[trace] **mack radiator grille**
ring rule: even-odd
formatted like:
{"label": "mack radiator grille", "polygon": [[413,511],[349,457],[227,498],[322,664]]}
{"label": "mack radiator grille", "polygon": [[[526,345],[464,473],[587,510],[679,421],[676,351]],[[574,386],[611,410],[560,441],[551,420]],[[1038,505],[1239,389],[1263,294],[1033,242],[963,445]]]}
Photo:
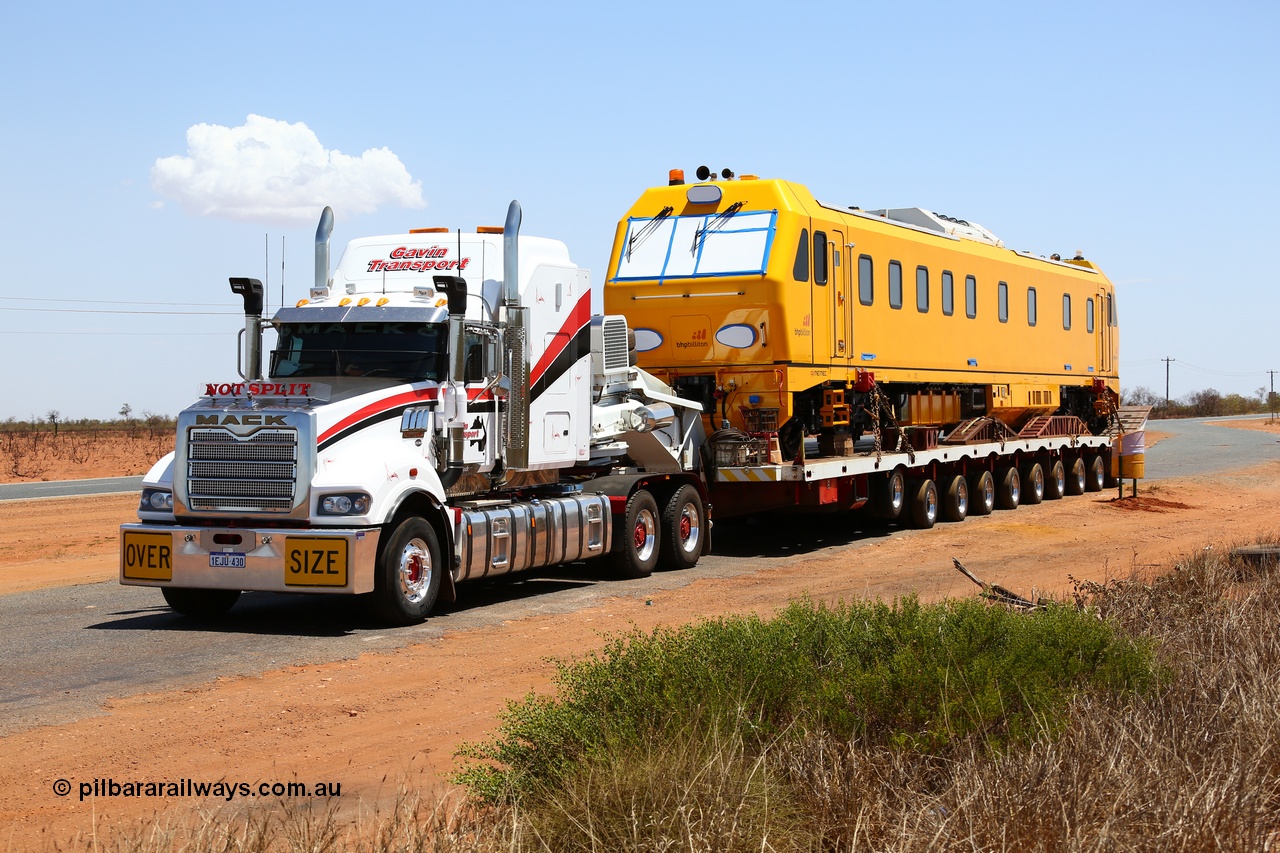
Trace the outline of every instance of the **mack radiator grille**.
{"label": "mack radiator grille", "polygon": [[251,511],[288,513],[293,507],[297,475],[298,443],[296,429],[260,430],[248,436],[240,437],[223,428],[191,429],[188,434],[187,463],[188,505],[192,511]]}

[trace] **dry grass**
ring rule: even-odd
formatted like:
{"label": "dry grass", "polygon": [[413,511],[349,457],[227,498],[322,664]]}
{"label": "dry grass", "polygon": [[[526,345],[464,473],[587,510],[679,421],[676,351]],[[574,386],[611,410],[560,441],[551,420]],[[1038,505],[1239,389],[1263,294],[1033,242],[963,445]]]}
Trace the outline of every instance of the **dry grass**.
{"label": "dry grass", "polygon": [[63,849],[125,851],[290,851],[586,851],[867,850],[890,851],[1252,851],[1280,849],[1280,577],[1233,560],[1220,548],[1197,551],[1152,580],[1131,579],[1102,584],[1076,583],[1076,605],[1136,636],[1151,638],[1165,675],[1158,688],[1136,693],[1082,693],[1071,699],[1067,715],[1036,737],[993,748],[989,740],[973,737],[929,752],[892,745],[840,741],[818,734],[776,736],[763,752],[746,750],[739,733],[721,729],[693,731],[612,766],[599,765],[566,779],[562,788],[541,792],[538,815],[516,804],[484,805],[461,798],[403,794],[389,810],[342,822],[331,809],[280,808],[228,818],[200,814],[182,826],[151,825],[93,846],[83,841]]}

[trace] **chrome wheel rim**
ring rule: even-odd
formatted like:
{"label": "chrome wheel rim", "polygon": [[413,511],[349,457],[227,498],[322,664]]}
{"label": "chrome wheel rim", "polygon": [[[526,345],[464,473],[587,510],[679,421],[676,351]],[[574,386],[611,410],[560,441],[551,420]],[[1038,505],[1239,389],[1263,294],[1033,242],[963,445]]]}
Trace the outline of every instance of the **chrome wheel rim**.
{"label": "chrome wheel rim", "polygon": [[433,570],[430,553],[425,541],[415,537],[407,543],[401,553],[398,572],[400,588],[404,599],[411,604],[419,604],[425,599],[431,582]]}

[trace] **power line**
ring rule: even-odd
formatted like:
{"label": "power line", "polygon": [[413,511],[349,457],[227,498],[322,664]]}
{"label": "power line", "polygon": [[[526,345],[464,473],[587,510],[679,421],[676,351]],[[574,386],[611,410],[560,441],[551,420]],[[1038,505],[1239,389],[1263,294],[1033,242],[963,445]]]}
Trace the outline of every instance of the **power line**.
{"label": "power line", "polygon": [[160,332],[142,331],[138,332],[86,331],[56,331],[0,330],[0,333],[7,335],[63,336],[77,336],[98,335],[140,337],[173,336],[181,337],[204,336],[211,336],[226,337],[228,333],[222,332]]}
{"label": "power line", "polygon": [[44,313],[78,313],[101,314],[114,314],[138,316],[145,315],[190,316],[236,316],[237,312],[233,311],[217,312],[189,311],[130,311],[110,309],[41,308],[35,308],[0,306],[0,311],[37,312]]}
{"label": "power line", "polygon": [[133,301],[101,300],[22,297],[0,296],[0,300],[9,301],[48,302],[79,304],[149,305],[200,307],[216,307],[229,308],[234,306],[227,303],[204,303]]}

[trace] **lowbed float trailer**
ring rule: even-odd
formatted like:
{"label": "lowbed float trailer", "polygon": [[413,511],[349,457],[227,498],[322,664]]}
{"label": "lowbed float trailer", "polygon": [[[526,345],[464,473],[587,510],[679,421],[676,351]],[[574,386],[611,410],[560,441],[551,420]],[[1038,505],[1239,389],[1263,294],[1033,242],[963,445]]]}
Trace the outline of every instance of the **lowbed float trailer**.
{"label": "lowbed float trailer", "polygon": [[353,240],[329,277],[330,210],[326,208],[316,235],[316,283],[306,298],[267,321],[277,334],[266,377],[261,370],[263,287],[256,279],[231,279],[232,289],[244,297],[246,322],[241,380],[206,384],[202,398],[179,414],[175,450],[145,475],[137,523],[121,527],[120,583],[158,587],[174,610],[200,618],[221,615],[244,590],[367,595],[380,618],[407,625],[425,618],[438,599],[453,600],[457,583],[566,562],[603,557],[620,577],[643,577],[658,567],[691,568],[708,546],[710,522],[700,455],[705,439],[700,408],[634,366],[625,317],[590,315],[590,281],[558,241],[519,236],[520,208],[513,201],[504,228],[479,229],[472,234],[437,229]]}
{"label": "lowbed float trailer", "polygon": [[[841,457],[779,461],[767,438],[713,435],[711,445],[717,463],[708,470],[709,492],[719,518],[782,510],[829,511],[864,509],[881,518],[900,521],[914,528],[930,528],[938,521],[962,521],[965,517],[1103,489],[1109,482],[1111,437],[1086,435],[1010,436],[998,441],[966,441],[962,426],[951,433],[953,442],[924,449],[888,453],[866,448]],[[989,432],[1000,428],[988,420],[976,428]],[[1067,419],[1059,419],[1058,428],[1076,426]]]}

